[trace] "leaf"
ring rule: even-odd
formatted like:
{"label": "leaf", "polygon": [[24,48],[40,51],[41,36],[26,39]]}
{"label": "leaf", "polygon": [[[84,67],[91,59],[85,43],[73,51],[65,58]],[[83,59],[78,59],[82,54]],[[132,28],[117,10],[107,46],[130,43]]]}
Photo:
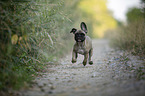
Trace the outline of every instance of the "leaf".
{"label": "leaf", "polygon": [[19,35],[15,34],[11,37],[11,42],[12,44],[16,44],[18,40],[18,36]]}

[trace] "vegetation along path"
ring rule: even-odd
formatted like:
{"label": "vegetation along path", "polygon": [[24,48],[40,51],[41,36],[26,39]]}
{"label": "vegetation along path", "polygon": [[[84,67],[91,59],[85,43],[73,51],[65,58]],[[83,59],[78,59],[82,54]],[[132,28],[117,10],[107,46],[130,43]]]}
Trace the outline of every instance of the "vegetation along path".
{"label": "vegetation along path", "polygon": [[101,40],[93,40],[93,46],[94,50],[92,59],[94,63],[95,64],[91,65],[88,64],[84,67],[82,63],[83,59],[83,56],[79,55],[77,62],[78,63],[72,64],[71,61],[71,54],[69,54],[64,58],[60,60],[60,64],[56,65],[55,64],[49,65],[48,72],[44,73],[42,76],[37,78],[29,89],[21,91],[21,95],[26,96],[145,96],[145,88],[144,71],[143,60],[141,60],[136,56],[132,56],[126,52],[118,51],[113,49],[108,46],[108,41],[103,39],[99,39]]}

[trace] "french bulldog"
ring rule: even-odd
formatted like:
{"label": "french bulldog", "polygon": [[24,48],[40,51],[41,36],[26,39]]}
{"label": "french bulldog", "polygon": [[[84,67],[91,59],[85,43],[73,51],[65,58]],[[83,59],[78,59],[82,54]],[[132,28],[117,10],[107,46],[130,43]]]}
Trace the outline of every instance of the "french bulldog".
{"label": "french bulldog", "polygon": [[91,58],[93,54],[92,41],[89,36],[86,36],[87,32],[88,32],[86,24],[83,22],[80,24],[81,30],[79,30],[75,28],[74,28],[69,32],[74,34],[74,38],[76,42],[75,43],[73,47],[72,56],[72,63],[76,63],[78,55],[78,53],[84,55],[83,65],[85,66],[87,63],[88,57],[89,59],[89,64],[92,65],[93,64],[93,60],[92,62]]}

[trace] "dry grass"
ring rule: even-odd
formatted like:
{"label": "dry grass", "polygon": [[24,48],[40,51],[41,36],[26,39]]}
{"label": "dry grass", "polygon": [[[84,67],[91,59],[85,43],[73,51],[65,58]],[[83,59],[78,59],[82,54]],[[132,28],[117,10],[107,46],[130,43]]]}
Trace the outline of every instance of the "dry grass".
{"label": "dry grass", "polygon": [[135,55],[145,55],[145,25],[144,27],[145,23],[145,21],[143,18],[142,20],[131,23],[126,26],[119,27],[118,29],[114,30],[110,33],[107,34],[112,34],[108,37],[111,39],[111,45],[115,47],[117,47],[124,50],[128,50],[134,54]]}
{"label": "dry grass", "polygon": [[[69,32],[71,29],[74,23],[80,23],[78,22],[79,20],[78,15],[74,14],[75,15],[68,15],[68,14],[76,12],[76,8],[75,6],[77,2],[77,0],[71,1],[75,3],[70,6],[67,5],[68,0],[17,0],[2,0],[4,1],[0,1],[0,91],[7,91],[11,88],[12,89],[18,89],[24,85],[24,82],[30,82],[33,78],[33,76],[37,76],[37,72],[43,72],[45,68],[44,64],[45,65],[50,62],[54,62],[56,61],[67,53],[71,48],[71,42],[72,38],[70,38],[71,34]],[[69,10],[64,10],[64,9],[68,9]]]}

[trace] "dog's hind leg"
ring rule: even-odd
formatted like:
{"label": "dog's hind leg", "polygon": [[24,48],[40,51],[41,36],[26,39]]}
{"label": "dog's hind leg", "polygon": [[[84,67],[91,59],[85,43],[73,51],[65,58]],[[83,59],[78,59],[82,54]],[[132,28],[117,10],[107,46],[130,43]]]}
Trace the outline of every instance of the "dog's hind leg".
{"label": "dog's hind leg", "polygon": [[91,61],[91,58],[93,54],[93,48],[91,48],[89,52],[89,64],[92,65],[93,63],[93,61]]}

